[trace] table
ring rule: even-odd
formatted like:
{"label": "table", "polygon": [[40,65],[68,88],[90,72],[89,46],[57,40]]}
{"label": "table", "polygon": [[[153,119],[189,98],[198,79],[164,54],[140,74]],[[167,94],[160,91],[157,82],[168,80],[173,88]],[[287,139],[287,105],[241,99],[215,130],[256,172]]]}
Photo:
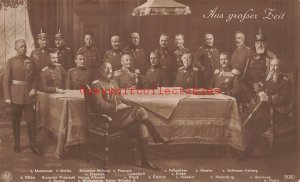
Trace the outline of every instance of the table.
{"label": "table", "polygon": [[[228,145],[241,150],[245,148],[242,133],[242,126],[235,98],[224,96],[223,99],[217,96],[191,96],[181,97],[170,115],[164,117],[158,113],[148,110],[150,120],[157,128],[162,135],[168,138],[173,137],[175,141],[171,144],[207,144]],[[86,115],[83,95],[77,90],[67,90],[65,94],[51,94],[39,92],[37,95],[37,117],[39,122],[47,129],[58,135],[58,142],[57,149],[55,153],[57,155],[61,154],[64,146],[83,143],[86,141],[87,125]],[[160,96],[150,96],[152,102],[162,102]],[[137,95],[129,95],[125,98],[134,101],[137,99]],[[147,99],[141,99],[142,101],[137,104],[147,107]]]}

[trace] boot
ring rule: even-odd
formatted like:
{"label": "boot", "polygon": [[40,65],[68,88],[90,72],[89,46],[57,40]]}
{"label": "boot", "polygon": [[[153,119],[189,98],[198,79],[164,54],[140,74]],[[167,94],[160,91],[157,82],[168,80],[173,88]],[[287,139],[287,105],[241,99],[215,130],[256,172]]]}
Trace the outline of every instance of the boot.
{"label": "boot", "polygon": [[152,123],[148,120],[143,120],[143,122],[147,127],[147,128],[155,143],[159,143],[168,144],[172,142],[173,140],[173,138],[169,139],[169,140],[160,135],[157,130]]}
{"label": "boot", "polygon": [[20,120],[16,119],[13,119],[12,124],[13,128],[14,140],[14,152],[18,153],[19,151],[20,153]]}
{"label": "boot", "polygon": [[27,131],[30,144],[30,150],[35,154],[42,156],[44,155],[44,152],[37,147],[36,144],[36,131],[35,122],[27,122]]}
{"label": "boot", "polygon": [[148,154],[149,153],[148,150],[149,142],[148,138],[141,138],[140,140],[139,138],[139,143],[141,152],[141,156],[142,160],[141,167],[148,169],[154,170],[157,171],[161,171],[161,168],[155,165],[149,161]]}

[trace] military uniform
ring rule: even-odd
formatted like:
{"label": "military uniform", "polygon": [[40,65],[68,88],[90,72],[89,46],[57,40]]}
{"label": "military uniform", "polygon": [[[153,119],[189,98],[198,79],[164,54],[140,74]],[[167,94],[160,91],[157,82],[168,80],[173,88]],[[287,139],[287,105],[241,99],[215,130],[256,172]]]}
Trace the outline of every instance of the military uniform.
{"label": "military uniform", "polygon": [[132,68],[135,69],[139,69],[143,75],[145,74],[149,66],[149,61],[148,63],[147,57],[144,50],[136,46],[132,45],[127,47],[123,50],[125,53],[130,55],[133,61],[133,65]]}
{"label": "military uniform", "polygon": [[13,128],[15,150],[16,152],[20,150],[20,120],[24,111],[24,117],[27,123],[27,130],[31,147],[36,147],[36,138],[35,113],[33,107],[33,102],[34,97],[28,95],[32,89],[36,89],[36,71],[35,63],[29,57],[25,56],[16,56],[7,60],[6,66],[4,72],[3,82],[4,82],[3,88],[4,94],[4,99],[10,99],[12,104],[12,109],[11,116]]}
{"label": "military uniform", "polygon": [[37,69],[38,75],[42,69],[46,66],[47,66],[50,59],[49,52],[52,52],[53,50],[49,48],[41,49],[43,48],[38,48],[34,50],[33,50],[30,57],[32,61],[33,60],[35,62]]}
{"label": "military uniform", "polygon": [[253,55],[253,53],[250,48],[244,45],[240,47],[239,47],[233,52],[231,60],[231,64],[233,68],[239,70],[241,72],[243,72],[245,68],[247,60],[249,59],[249,57]]}
{"label": "military uniform", "polygon": [[189,49],[182,47],[184,48],[177,48],[174,52],[175,57],[177,61],[177,68],[179,68],[183,66],[182,58],[181,60],[183,54],[186,53],[190,52],[189,51]]}
{"label": "military uniform", "polygon": [[56,92],[56,88],[64,89],[65,73],[66,75],[64,68],[59,64],[55,65],[50,65],[46,67],[43,68],[41,72],[41,78],[40,89],[41,91],[50,93],[54,93]]}
{"label": "military uniform", "polygon": [[240,95],[242,87],[241,86],[240,72],[238,70],[234,69],[227,68],[223,70],[219,69],[217,69],[215,70],[211,85],[211,88],[220,88],[220,91],[224,94],[237,98]]}
{"label": "military uniform", "polygon": [[158,56],[159,60],[162,70],[163,76],[165,79],[165,86],[170,87],[172,86],[175,80],[176,72],[177,69],[176,60],[173,53],[168,49],[166,48],[160,48],[154,51]]}
{"label": "military uniform", "polygon": [[191,66],[187,68],[183,67],[179,68],[177,73],[176,80],[174,86],[185,88],[197,88],[199,87],[198,82],[199,84],[198,80],[199,76],[198,75],[198,68],[194,68]]}
{"label": "military uniform", "polygon": [[121,59],[122,56],[125,52],[121,50],[115,51],[117,50],[110,50],[106,52],[103,57],[104,62],[109,62],[112,66],[113,71],[118,70],[122,68]]}
{"label": "military uniform", "polygon": [[94,46],[89,47],[85,46],[83,47],[81,47],[77,52],[77,54],[80,54],[84,55],[84,65],[88,70],[89,71],[96,77],[96,74],[97,70],[101,64],[102,62],[100,56],[99,50]]}
{"label": "military uniform", "polygon": [[160,66],[156,66],[156,67],[151,66],[147,71],[144,77],[143,83],[143,87],[146,88],[150,89],[153,88],[153,89],[161,86],[164,87],[166,86],[166,84],[165,80],[163,76],[163,72],[161,67]]}
{"label": "military uniform", "polygon": [[206,88],[208,87],[211,82],[213,75],[215,69],[219,68],[219,51],[214,47],[201,46],[194,54],[194,66],[198,68],[201,72],[202,73],[198,75],[202,78],[199,78],[199,86]]}
{"label": "military uniform", "polygon": [[70,69],[67,74],[66,83],[66,89],[74,90],[78,90],[82,88],[85,84],[89,84],[92,82],[93,76],[85,67],[76,67],[71,69]]}
{"label": "military uniform", "polygon": [[120,88],[129,88],[133,86],[139,88],[140,86],[140,81],[137,77],[135,73],[132,72],[126,68],[123,67],[123,68],[114,72],[113,78]]}
{"label": "military uniform", "polygon": [[68,70],[74,67],[75,65],[73,58],[72,52],[70,48],[68,47],[62,46],[64,47],[56,48],[54,49],[58,56],[58,63],[60,63],[66,71],[67,70]]}

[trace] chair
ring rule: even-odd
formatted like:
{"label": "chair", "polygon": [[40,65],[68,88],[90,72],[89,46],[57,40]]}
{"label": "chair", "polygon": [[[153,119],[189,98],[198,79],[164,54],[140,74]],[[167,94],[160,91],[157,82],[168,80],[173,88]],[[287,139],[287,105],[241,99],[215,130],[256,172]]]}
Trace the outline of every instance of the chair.
{"label": "chair", "polygon": [[292,145],[296,146],[296,112],[295,108],[296,104],[296,91],[297,87],[296,84],[297,70],[295,69],[290,73],[285,74],[286,77],[290,80],[291,84],[291,101],[289,105],[285,110],[280,113],[287,117],[285,118],[280,118],[282,122],[282,123],[278,124],[274,123],[274,108],[271,107],[270,110],[271,117],[270,124],[270,128],[265,132],[263,136],[267,138],[269,141],[272,154],[273,155],[275,154],[275,150],[277,145],[281,143],[288,143],[287,141],[291,142],[293,144]]}
{"label": "chair", "polygon": [[[86,151],[87,153],[87,163],[89,163],[89,156],[92,156],[96,158],[104,161],[105,169],[108,169],[110,157],[112,152],[111,149],[114,145],[119,144],[121,151],[122,149],[122,144],[127,145],[123,149],[123,151],[130,152],[133,156],[136,162],[137,159],[136,154],[136,140],[130,137],[126,131],[121,129],[112,132],[110,128],[113,121],[111,117],[107,115],[97,112],[97,107],[95,99],[93,97],[93,93],[91,88],[89,85],[85,85],[84,90],[84,96],[86,109],[88,118],[87,145]],[[133,150],[126,150],[126,147],[131,147]]]}

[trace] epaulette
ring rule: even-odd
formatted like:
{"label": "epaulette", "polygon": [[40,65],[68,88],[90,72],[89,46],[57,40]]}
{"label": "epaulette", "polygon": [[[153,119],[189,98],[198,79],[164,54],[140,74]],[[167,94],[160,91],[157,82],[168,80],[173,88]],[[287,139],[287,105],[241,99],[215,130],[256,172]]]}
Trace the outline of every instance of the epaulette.
{"label": "epaulette", "polygon": [[68,50],[70,50],[72,49],[68,47],[64,47]]}
{"label": "epaulette", "polygon": [[41,70],[43,72],[47,70],[49,68],[47,66],[45,67]]}
{"label": "epaulette", "polygon": [[247,46],[244,47],[249,50],[251,49]]}
{"label": "epaulette", "polygon": [[116,70],[113,74],[113,76],[120,76],[121,74],[121,70]]}
{"label": "epaulette", "polygon": [[104,53],[106,54],[111,54],[112,50],[109,50]]}
{"label": "epaulette", "polygon": [[97,84],[99,81],[100,80],[95,80],[91,83],[93,84]]}
{"label": "epaulette", "polygon": [[180,69],[178,70],[184,69],[184,66],[181,67],[177,69]]}
{"label": "epaulette", "polygon": [[76,70],[74,69],[76,68],[72,68],[67,71],[69,72]]}
{"label": "epaulette", "polygon": [[218,74],[220,71],[221,70],[217,69],[214,71],[214,74]]}
{"label": "epaulette", "polygon": [[283,76],[283,79],[287,81],[290,80],[285,76]]}
{"label": "epaulette", "polygon": [[240,71],[236,69],[232,69],[231,73],[235,74],[236,75],[240,75]]}
{"label": "epaulette", "polygon": [[193,67],[194,72],[195,71],[199,71],[199,69],[195,67]]}

